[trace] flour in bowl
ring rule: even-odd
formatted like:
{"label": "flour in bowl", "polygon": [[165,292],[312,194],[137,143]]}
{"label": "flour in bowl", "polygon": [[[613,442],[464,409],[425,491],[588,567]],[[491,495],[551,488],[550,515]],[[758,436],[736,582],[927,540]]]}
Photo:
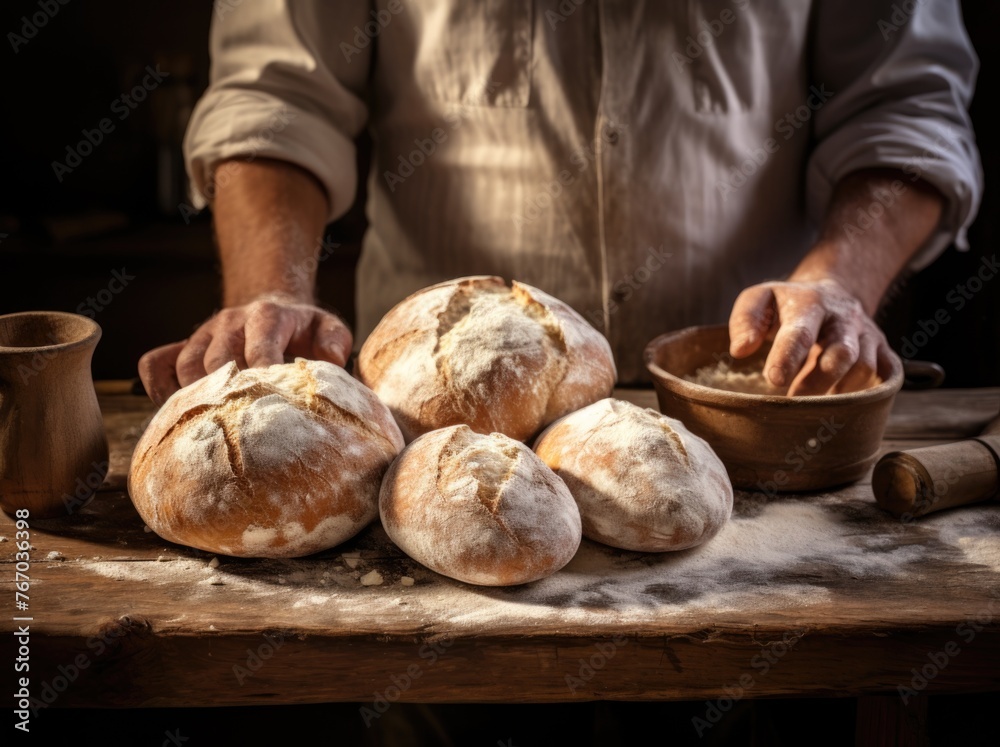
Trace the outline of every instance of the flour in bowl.
{"label": "flour in bowl", "polygon": [[732,392],[778,396],[787,396],[787,387],[777,387],[770,383],[765,377],[762,371],[751,370],[743,371],[733,369],[729,360],[722,360],[715,364],[698,368],[693,374],[684,375],[683,379],[703,386]]}

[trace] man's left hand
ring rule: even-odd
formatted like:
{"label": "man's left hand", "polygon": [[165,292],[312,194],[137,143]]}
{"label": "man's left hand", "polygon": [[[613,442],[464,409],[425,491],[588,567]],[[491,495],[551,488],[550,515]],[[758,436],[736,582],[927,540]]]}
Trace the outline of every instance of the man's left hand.
{"label": "man's left hand", "polygon": [[861,302],[833,279],[803,281],[765,282],[746,289],[736,299],[729,322],[731,344],[729,353],[735,358],[747,357],[757,351],[766,339],[774,339],[763,372],[769,382],[778,387],[789,386],[788,395],[814,395],[855,391],[870,386],[873,378],[880,367],[884,368],[892,353],[883,333],[865,311]]}

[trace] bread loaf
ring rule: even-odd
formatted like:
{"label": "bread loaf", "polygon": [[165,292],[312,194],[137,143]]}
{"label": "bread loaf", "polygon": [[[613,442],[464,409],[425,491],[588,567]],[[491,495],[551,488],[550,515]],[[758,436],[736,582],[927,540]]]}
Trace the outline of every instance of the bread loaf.
{"label": "bread loaf", "polygon": [[585,537],[622,549],[659,552],[689,548],[711,539],[729,519],[733,504],[733,490],[723,463],[704,440],[688,431],[680,421],[621,400],[605,399],[560,419],[544,431],[534,444],[537,455],[565,481],[580,509]]}
{"label": "bread loaf", "polygon": [[500,432],[518,440],[527,440],[554,419],[611,394],[616,375],[611,349],[606,339],[569,306],[537,289],[515,281],[509,288],[501,278],[482,276],[454,280],[419,291],[392,308],[365,342],[358,357],[356,374],[390,407],[407,441],[429,431],[451,425],[466,424],[478,433]]}
{"label": "bread loaf", "polygon": [[133,503],[147,525],[166,540],[212,552],[245,557],[291,557],[311,554],[334,546],[350,538],[376,517],[380,479],[404,443],[388,409],[367,388],[332,363],[299,360],[294,363],[240,371],[233,362],[174,394],[151,421],[135,450],[127,484]]}
{"label": "bread loaf", "polygon": [[383,525],[390,538],[410,557],[439,573],[475,585],[511,585],[534,581],[556,572],[572,559],[581,541],[580,514],[566,486],[526,445],[498,433],[481,436],[466,426],[453,426],[423,435],[409,444],[387,472],[381,488],[379,507]]}

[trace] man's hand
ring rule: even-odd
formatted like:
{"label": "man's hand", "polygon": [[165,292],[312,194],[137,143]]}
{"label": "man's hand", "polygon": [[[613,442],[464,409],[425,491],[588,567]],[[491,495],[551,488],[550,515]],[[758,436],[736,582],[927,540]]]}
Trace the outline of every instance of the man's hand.
{"label": "man's hand", "polygon": [[[785,282],[767,282],[745,289],[736,300],[729,321],[732,357],[743,358],[758,350],[765,339],[773,337],[773,345],[765,364],[765,376],[777,387],[790,386],[789,395],[808,395],[854,391],[869,386],[872,376],[892,353],[882,332],[871,318],[888,286],[937,228],[945,202],[936,188],[897,171],[872,169],[854,172],[837,184],[818,241]],[[858,227],[859,214],[867,218],[864,229]]]}
{"label": "man's hand", "polygon": [[146,353],[139,361],[139,373],[148,393],[156,404],[160,405],[179,388],[188,385],[232,361],[241,368],[265,366],[284,362],[286,358],[302,357],[327,361],[342,366],[346,364],[352,345],[352,333],[337,316],[313,305],[298,303],[272,295],[245,305],[224,309],[203,324],[189,339],[157,348]]}
{"label": "man's hand", "polygon": [[730,353],[734,358],[743,358],[756,352],[766,339],[774,339],[764,367],[765,377],[777,387],[789,386],[788,395],[813,395],[854,391],[869,386],[880,365],[884,366],[891,351],[881,330],[865,312],[860,302],[832,279],[811,282],[797,281],[763,283],[744,290],[736,300],[729,323],[731,340]]}
{"label": "man's hand", "polygon": [[234,159],[221,162],[215,169],[212,189],[214,224],[222,269],[224,309],[207,321],[188,339],[149,351],[139,360],[139,374],[151,398],[159,404],[180,387],[191,383],[233,360],[242,368],[280,363],[287,357],[298,356],[345,364],[353,343],[351,333],[338,317],[313,305],[321,239],[329,209],[328,196],[313,175],[295,165],[261,158],[246,160]]}

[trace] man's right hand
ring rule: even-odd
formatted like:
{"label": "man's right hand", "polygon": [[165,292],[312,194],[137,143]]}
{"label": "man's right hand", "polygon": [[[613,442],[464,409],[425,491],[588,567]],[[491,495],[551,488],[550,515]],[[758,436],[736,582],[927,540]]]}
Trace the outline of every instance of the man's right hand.
{"label": "man's right hand", "polygon": [[143,355],[139,362],[139,373],[148,394],[157,405],[161,405],[173,393],[232,361],[241,368],[265,366],[285,362],[286,358],[301,357],[328,361],[341,366],[345,365],[352,347],[352,334],[342,320],[332,313],[309,304],[300,303],[279,294],[269,294],[247,304],[223,309],[207,321],[188,339],[156,348]]}

